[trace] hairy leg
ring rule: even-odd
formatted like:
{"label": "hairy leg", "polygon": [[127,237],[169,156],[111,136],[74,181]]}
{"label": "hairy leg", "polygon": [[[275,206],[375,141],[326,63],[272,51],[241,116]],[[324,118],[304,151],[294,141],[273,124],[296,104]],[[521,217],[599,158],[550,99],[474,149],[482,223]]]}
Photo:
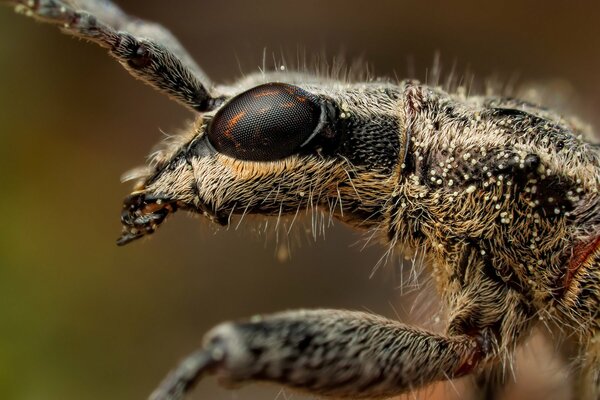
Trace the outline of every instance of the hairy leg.
{"label": "hairy leg", "polygon": [[269,381],[321,395],[351,398],[380,398],[402,393],[432,382],[457,377],[469,372],[490,346],[487,338],[480,335],[439,335],[410,327],[376,316],[359,312],[328,310],[287,312],[236,323],[225,323],[215,328],[206,335],[203,348],[187,358],[167,378],[151,396],[152,400],[179,400],[203,373],[214,373],[227,383],[239,383],[251,381]]}
{"label": "hairy leg", "polygon": [[461,290],[457,290],[454,295],[450,295],[449,301],[451,305],[449,332],[456,335],[471,332],[488,331],[493,338],[493,348],[480,363],[479,368],[474,369],[474,387],[470,397],[474,400],[490,400],[502,398],[505,386],[510,378],[510,372],[516,348],[530,333],[535,312],[530,306],[531,302],[521,290],[519,282],[503,281],[481,260],[471,264],[471,271],[476,271],[471,276],[472,281]]}
{"label": "hairy leg", "polygon": [[59,25],[64,32],[89,40],[107,49],[131,74],[195,111],[207,111],[213,109],[222,99],[211,96],[208,80],[201,70],[170,32],[158,25],[129,17],[110,1],[76,0],[1,0],[14,5],[16,10],[26,15],[42,21]]}
{"label": "hairy leg", "polygon": [[[445,335],[431,333],[376,316],[359,312],[324,310],[287,312],[236,323],[226,323],[215,328],[205,336],[204,347],[183,361],[178,369],[172,372],[151,396],[152,400],[178,400],[204,373],[215,373],[226,383],[240,383],[252,381],[268,381],[307,391],[313,394],[346,398],[383,398],[406,392],[439,380],[450,379],[483,371],[497,365],[492,371],[499,373],[519,342],[529,333],[532,313],[521,293],[483,272],[481,266],[474,266],[476,286],[454,287],[454,294],[447,299],[452,308],[448,329]],[[486,390],[497,390],[493,385]]]}

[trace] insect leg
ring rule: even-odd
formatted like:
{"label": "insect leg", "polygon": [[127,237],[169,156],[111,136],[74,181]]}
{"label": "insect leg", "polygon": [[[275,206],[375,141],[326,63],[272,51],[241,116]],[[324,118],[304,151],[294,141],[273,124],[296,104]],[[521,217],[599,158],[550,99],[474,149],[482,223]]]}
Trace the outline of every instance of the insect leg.
{"label": "insect leg", "polygon": [[477,260],[467,267],[470,278],[470,283],[449,296],[449,301],[451,305],[450,321],[448,333],[452,335],[466,334],[470,332],[490,332],[492,349],[479,360],[479,367],[472,370],[476,375],[473,399],[495,399],[501,397],[503,388],[510,376],[512,369],[511,365],[516,348],[530,333],[535,310],[530,307],[530,303],[520,289],[520,283],[503,281],[483,260]]}
{"label": "insect leg", "polygon": [[294,311],[254,318],[249,321],[221,324],[205,336],[204,347],[185,360],[151,396],[152,400],[179,400],[199,377],[206,373],[214,373],[227,383],[240,383],[252,381],[268,381],[307,391],[314,394],[347,398],[376,398],[392,396],[432,382],[457,377],[469,372],[490,348],[487,338],[482,335],[438,335],[366,313],[334,310],[314,310],[310,311]]}
{"label": "insect leg", "polygon": [[[156,24],[148,24],[140,20],[130,18],[110,2],[85,0],[79,1],[41,0],[6,1],[15,5],[16,11],[45,22],[60,25],[62,31],[75,36],[89,40],[107,49],[130,74],[171,97],[195,111],[205,111],[213,109],[221,100],[212,96],[208,87],[208,79],[170,32]],[[73,4],[81,4],[88,9],[77,9]]]}

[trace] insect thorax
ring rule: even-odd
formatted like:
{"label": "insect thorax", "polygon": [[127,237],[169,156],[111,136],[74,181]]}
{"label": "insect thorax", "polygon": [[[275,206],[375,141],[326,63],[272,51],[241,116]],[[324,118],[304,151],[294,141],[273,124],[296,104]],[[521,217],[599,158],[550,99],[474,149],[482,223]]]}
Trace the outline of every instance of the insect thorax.
{"label": "insect thorax", "polygon": [[546,110],[526,102],[503,98],[453,95],[425,86],[407,87],[404,99],[406,123],[410,139],[407,155],[389,211],[388,239],[412,249],[424,249],[440,283],[468,285],[469,268],[485,269],[488,274],[509,284],[535,304],[546,305],[550,301],[559,299],[570,289],[565,282],[566,267],[578,249],[598,237],[599,201],[598,195],[600,159],[597,146],[587,142],[578,125]]}

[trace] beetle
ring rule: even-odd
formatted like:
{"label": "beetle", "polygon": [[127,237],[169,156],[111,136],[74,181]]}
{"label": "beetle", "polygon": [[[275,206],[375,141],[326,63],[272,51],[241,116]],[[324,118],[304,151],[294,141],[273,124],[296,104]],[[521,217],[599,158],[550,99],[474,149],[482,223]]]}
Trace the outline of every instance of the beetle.
{"label": "beetle", "polygon": [[269,381],[320,395],[353,398],[386,398],[441,380],[476,374],[482,398],[497,396],[504,380],[502,373],[518,346],[523,343],[540,320],[547,321],[558,343],[574,350],[574,389],[578,399],[600,398],[599,297],[600,152],[591,132],[577,121],[521,99],[450,92],[411,80],[351,82],[299,72],[283,71],[251,75],[231,85],[213,85],[175,38],[163,27],[130,17],[109,1],[5,0],[25,15],[60,26],[63,31],[101,45],[132,74],[197,113],[197,120],[179,137],[165,144],[146,166],[129,174],[135,187],[124,202],[121,217],[123,229],[117,244],[123,245],[153,233],[172,214],[181,210],[203,215],[217,224],[228,225],[233,215],[256,214],[280,218],[307,209],[327,213],[359,229],[369,230],[386,245],[408,255],[422,253],[449,314],[445,334],[430,332],[367,313],[337,310],[297,310],[221,324],[205,335],[204,346],[185,359],[150,397],[154,399],[179,399],[205,373],[217,374],[227,382]]}

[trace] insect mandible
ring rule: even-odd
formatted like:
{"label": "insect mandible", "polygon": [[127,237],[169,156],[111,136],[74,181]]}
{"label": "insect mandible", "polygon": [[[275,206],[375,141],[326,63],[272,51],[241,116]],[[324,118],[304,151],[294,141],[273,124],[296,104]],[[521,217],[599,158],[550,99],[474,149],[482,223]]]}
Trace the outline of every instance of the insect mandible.
{"label": "insect mandible", "polygon": [[583,125],[534,104],[511,98],[451,93],[413,81],[346,82],[295,71],[254,74],[230,86],[214,86],[174,37],[162,27],[128,16],[108,0],[27,0],[5,1],[27,16],[60,26],[63,31],[101,45],[133,75],[197,113],[197,119],[185,135],[164,145],[147,166],[129,175],[137,183],[123,204],[120,246],[155,232],[171,213],[181,210],[202,214],[217,224],[228,225],[234,215],[249,213],[281,217],[309,208],[322,209],[352,226],[375,232],[382,242],[407,254],[422,253],[449,313],[445,334],[432,333],[367,313],[336,310],[307,310],[291,311],[220,324],[205,336],[204,346],[185,359],[150,397],[155,400],[180,399],[203,374],[212,373],[231,383],[269,381],[314,394],[346,398],[379,398],[392,396],[437,381],[475,374],[482,399],[500,394],[506,365],[517,347],[524,342],[541,319],[547,321],[557,343],[573,350],[574,393],[577,399],[600,399],[599,293],[600,277],[600,149]]}

